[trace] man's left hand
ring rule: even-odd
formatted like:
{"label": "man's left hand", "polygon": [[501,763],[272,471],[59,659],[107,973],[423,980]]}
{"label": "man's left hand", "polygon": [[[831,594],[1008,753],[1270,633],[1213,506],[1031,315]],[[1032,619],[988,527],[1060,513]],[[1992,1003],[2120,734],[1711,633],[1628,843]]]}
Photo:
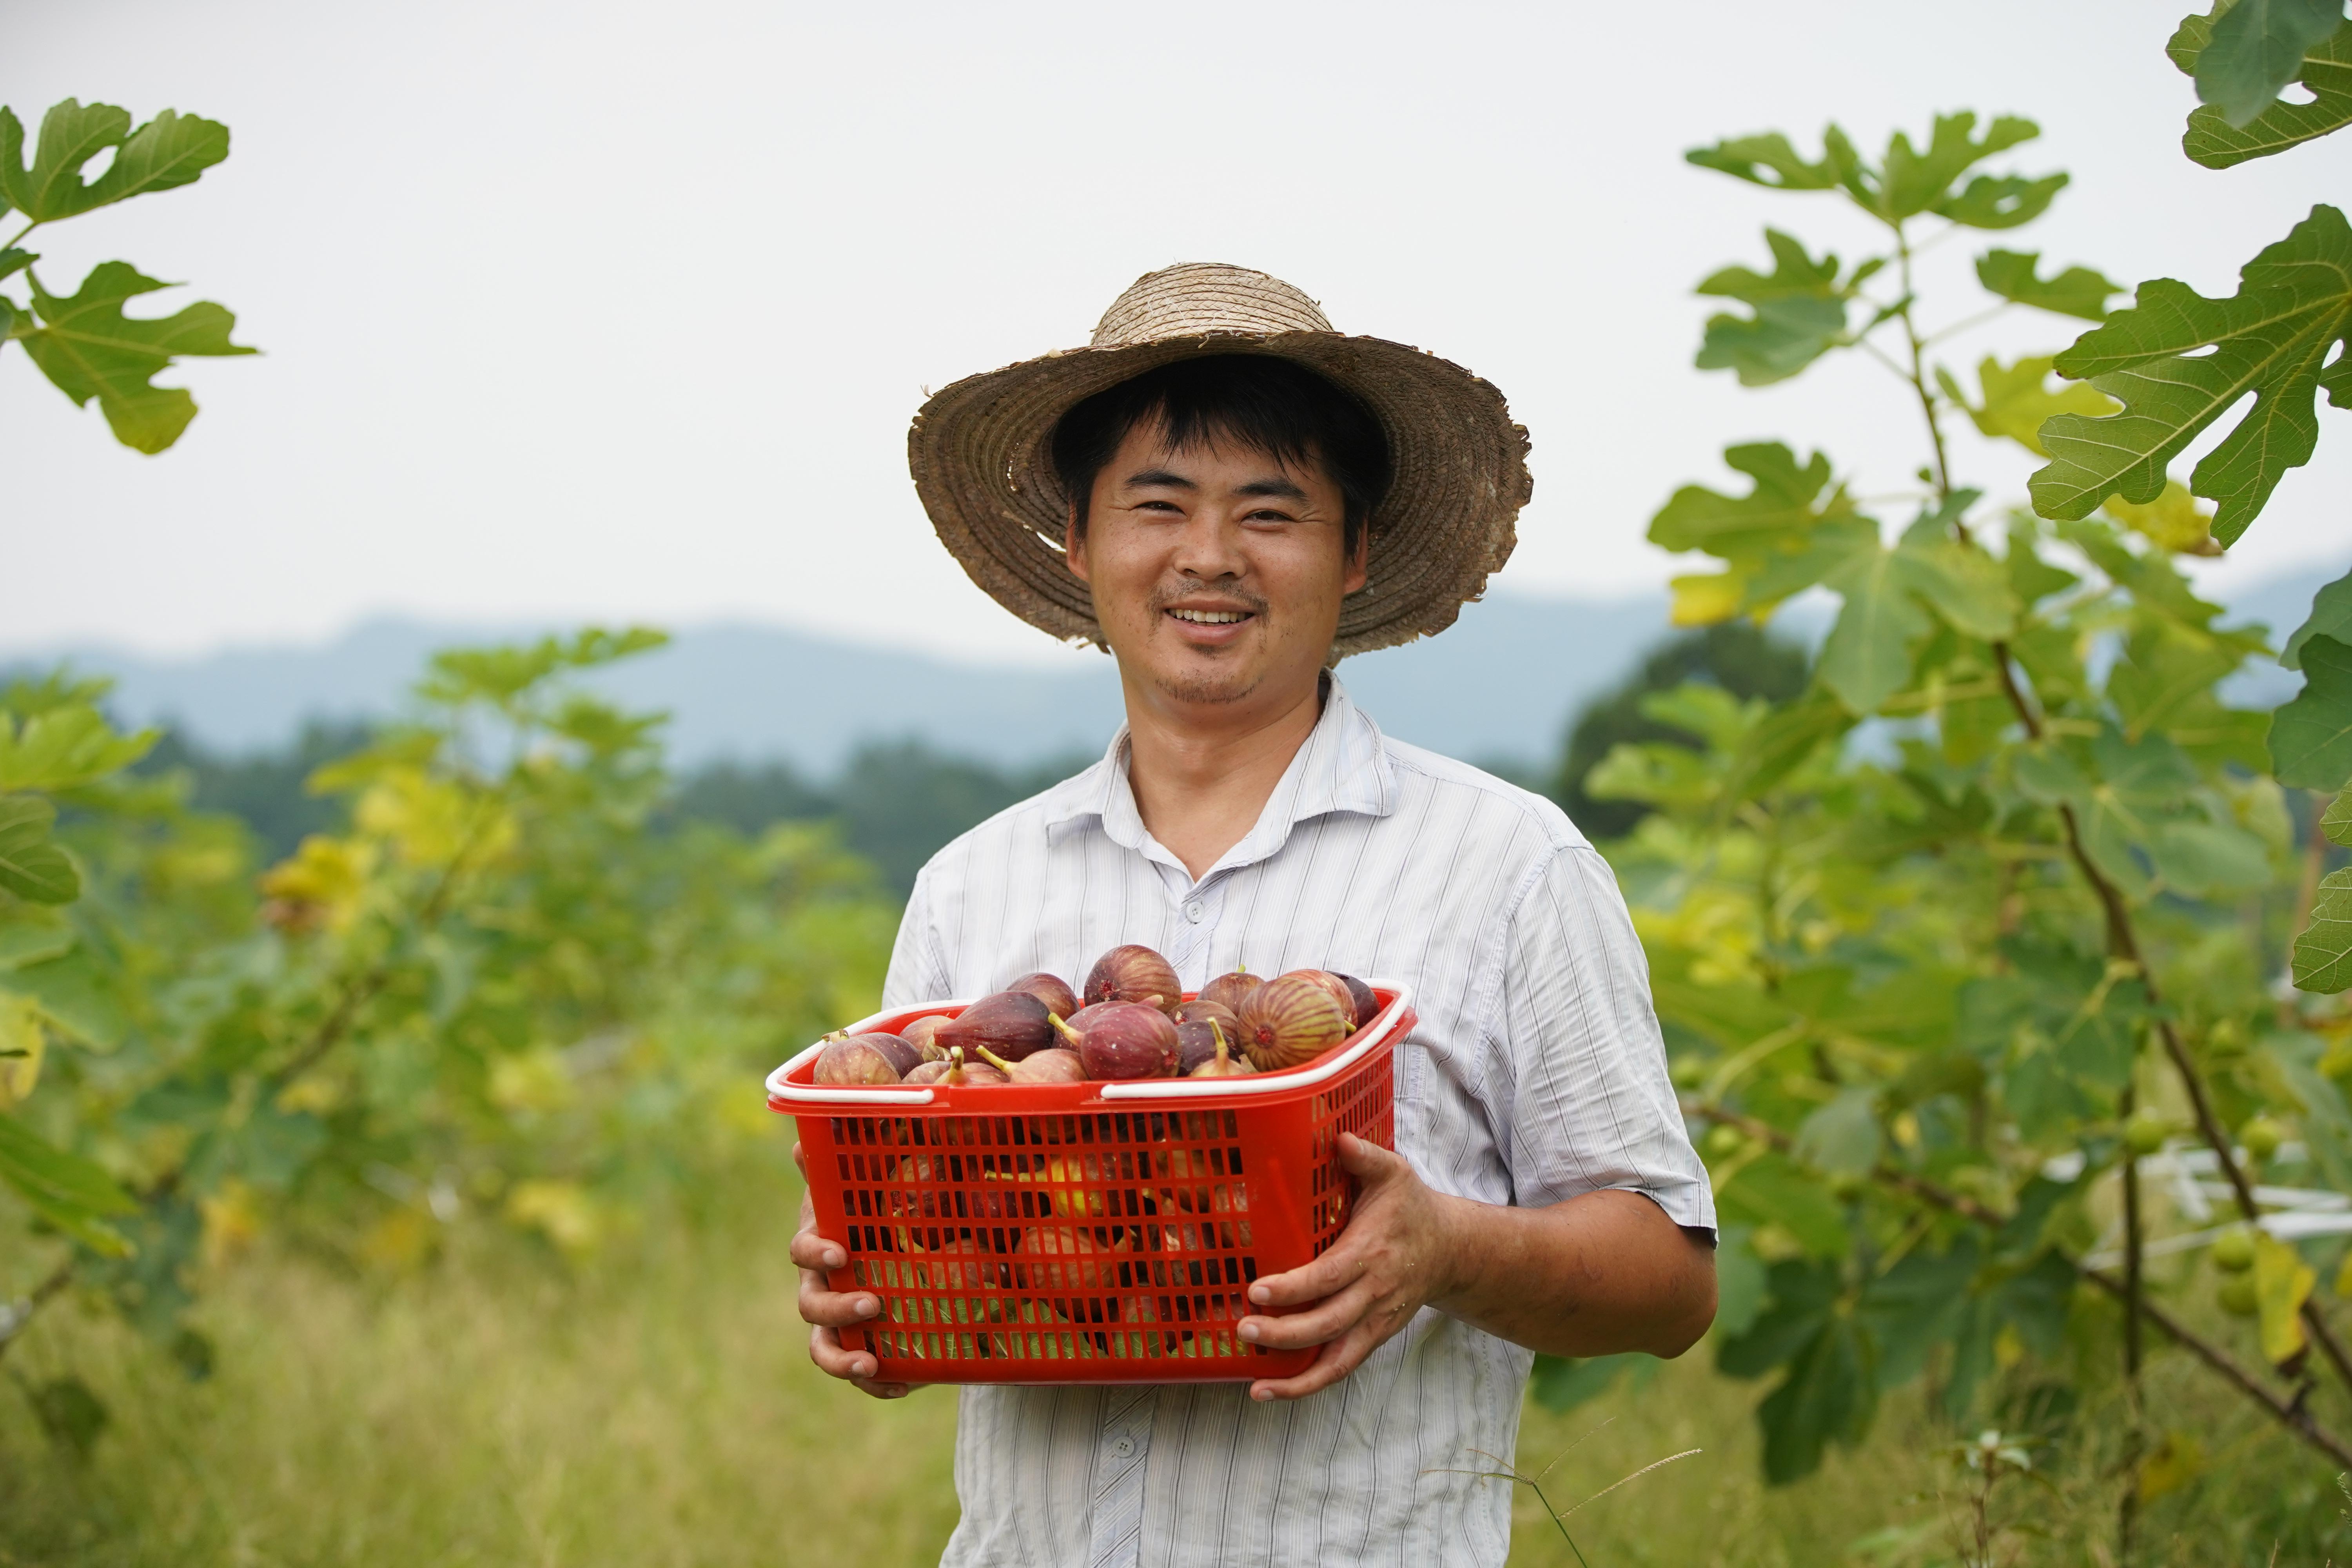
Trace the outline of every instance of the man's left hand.
{"label": "man's left hand", "polygon": [[1286,1316],[1247,1316],[1237,1327],[1242,1339],[1275,1350],[1324,1346],[1316,1362],[1294,1378],[1256,1381],[1250,1391],[1256,1400],[1296,1399],[1333,1384],[1354,1371],[1370,1353],[1449,1289],[1458,1227],[1448,1230],[1449,1209],[1461,1203],[1431,1190],[1401,1155],[1343,1132],[1338,1149],[1341,1166],[1358,1184],[1354,1212],[1334,1246],[1303,1268],[1261,1279],[1250,1288],[1249,1299],[1255,1307],[1307,1307]]}

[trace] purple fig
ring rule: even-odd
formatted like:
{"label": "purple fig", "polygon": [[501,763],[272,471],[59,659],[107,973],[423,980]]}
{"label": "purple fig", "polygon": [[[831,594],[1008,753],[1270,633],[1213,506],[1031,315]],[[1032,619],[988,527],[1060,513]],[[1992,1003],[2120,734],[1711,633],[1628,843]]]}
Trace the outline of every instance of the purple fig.
{"label": "purple fig", "polygon": [[1111,1001],[1145,1004],[1171,1015],[1182,999],[1181,982],[1167,959],[1153,950],[1135,943],[1113,948],[1096,962],[1085,983],[1085,1001],[1090,1005]]}
{"label": "purple fig", "polygon": [[1059,977],[1049,973],[1038,972],[1023,976],[1002,988],[1005,992],[1025,992],[1035,996],[1045,1005],[1050,1013],[1067,1018],[1076,1013],[1081,1005],[1080,999],[1067,984]]}
{"label": "purple fig", "polygon": [[1002,1084],[1010,1080],[1002,1069],[985,1063],[967,1063],[961,1047],[950,1047],[949,1056],[941,1060],[920,1064],[905,1079],[908,1083],[934,1083],[942,1087],[954,1088]]}
{"label": "purple fig", "polygon": [[1113,1003],[1086,1011],[1097,1015],[1084,1030],[1056,1018],[1055,1024],[1076,1047],[1087,1079],[1116,1080],[1175,1075],[1181,1056],[1176,1026],[1157,1007],[1133,1003]]}
{"label": "purple fig", "polygon": [[1181,1003],[1172,1015],[1180,1025],[1190,1022],[1209,1022],[1213,1019],[1223,1026],[1230,1037],[1237,1028],[1237,1014],[1232,1007],[1211,999],[1197,998]]}
{"label": "purple fig", "polygon": [[[1248,1059],[1234,1057],[1230,1052],[1227,1037],[1220,1023],[1211,1019],[1204,1026],[1213,1037],[1210,1055],[1196,1062],[1188,1061],[1183,1070],[1186,1077],[1216,1078],[1253,1075],[1257,1069]],[[1180,1035],[1184,1029],[1202,1028],[1201,1025],[1180,1026]],[[1191,1056],[1191,1045],[1187,1041],[1187,1057]]]}
{"label": "purple fig", "polygon": [[982,1047],[978,1053],[983,1061],[1004,1072],[1011,1082],[1021,1084],[1059,1084],[1083,1081],[1087,1075],[1079,1058],[1075,1051],[1058,1047],[1036,1052],[1016,1062],[1004,1060]]}
{"label": "purple fig", "polygon": [[1350,1009],[1336,997],[1326,975],[1318,971],[1296,971],[1276,977],[1251,994],[1240,1011],[1242,1049],[1261,1072],[1297,1067],[1346,1038],[1352,1031]]}
{"label": "purple fig", "polygon": [[1346,985],[1353,997],[1355,1026],[1360,1029],[1370,1024],[1378,1015],[1381,1005],[1371,988],[1363,981],[1352,975],[1339,972],[1329,972]]}
{"label": "purple fig", "polygon": [[1198,994],[1200,1000],[1220,1003],[1236,1013],[1247,996],[1264,984],[1264,978],[1247,972],[1245,967],[1238,967],[1235,971],[1212,979]]}
{"label": "purple fig", "polygon": [[969,1058],[976,1058],[979,1047],[984,1047],[1005,1059],[1016,1061],[1038,1050],[1052,1048],[1055,1042],[1046,1005],[1029,992],[997,993],[973,1003],[935,1032],[934,1044],[950,1051],[961,1045]]}
{"label": "purple fig", "polygon": [[915,1065],[912,1049],[895,1035],[835,1035],[829,1038],[817,1061],[814,1075],[816,1084],[833,1086],[868,1086],[896,1084],[903,1079],[902,1060],[908,1068]]}

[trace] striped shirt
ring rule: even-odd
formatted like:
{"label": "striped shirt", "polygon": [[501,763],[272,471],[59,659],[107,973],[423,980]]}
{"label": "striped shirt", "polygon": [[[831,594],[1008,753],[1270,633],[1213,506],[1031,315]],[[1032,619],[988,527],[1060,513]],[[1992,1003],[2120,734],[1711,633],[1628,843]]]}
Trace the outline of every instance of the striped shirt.
{"label": "striped shirt", "polygon": [[[1259,974],[1311,965],[1410,984],[1421,1023],[1395,1057],[1395,1142],[1418,1173],[1436,1190],[1497,1205],[1547,1205],[1600,1188],[1643,1192],[1683,1226],[1714,1226],[1713,1195],[1672,1093],[1643,956],[1609,866],[1554,805],[1461,763],[1388,739],[1331,679],[1322,714],[1251,831],[1197,881],[1143,826],[1128,781],[1125,731],[1094,767],[982,824],[940,852],[919,875],[897,938],[885,1005],[984,993],[1036,969],[1080,981],[1096,956],[1119,942],[1145,942],[1168,956],[1189,991],[1244,963]],[[961,1392],[955,1470],[962,1513],[944,1563],[1095,1568],[1324,1562],[1502,1564],[1509,1548],[1510,1487],[1442,1469],[1481,1466],[1473,1450],[1511,1456],[1532,1352],[1427,1308],[1344,1381],[1300,1401],[1254,1403],[1242,1384],[1091,1387],[970,1387]]]}

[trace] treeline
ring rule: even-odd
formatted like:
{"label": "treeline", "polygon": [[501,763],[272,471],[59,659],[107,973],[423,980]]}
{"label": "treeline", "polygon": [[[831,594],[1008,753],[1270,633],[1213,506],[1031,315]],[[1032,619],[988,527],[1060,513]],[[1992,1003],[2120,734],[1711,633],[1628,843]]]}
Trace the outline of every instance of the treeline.
{"label": "treeline", "polygon": [[[718,762],[683,773],[651,822],[667,830],[692,821],[719,823],[752,836],[781,821],[830,822],[837,825],[844,846],[871,862],[893,889],[905,894],[921,866],[944,844],[987,817],[1088,765],[1092,758],[1075,754],[1013,768],[947,753],[914,738],[866,743],[831,777],[819,777],[788,762]],[[1570,721],[1545,764],[1486,760],[1491,771],[1555,799],[1595,840],[1622,835],[1649,808],[1636,802],[1593,798],[1583,787],[1590,770],[1619,742],[1689,742],[1686,735],[1643,714],[1644,699],[1691,679],[1717,684],[1737,697],[1785,700],[1806,683],[1806,655],[1799,646],[1742,621],[1681,635],[1661,642],[1617,688],[1598,697]],[[140,767],[141,773],[186,774],[194,808],[234,815],[251,827],[271,862],[293,855],[305,837],[345,827],[346,802],[311,790],[309,781],[320,767],[360,751],[373,735],[367,724],[344,721],[309,723],[291,745],[242,755],[215,752],[177,731],[168,732]]]}

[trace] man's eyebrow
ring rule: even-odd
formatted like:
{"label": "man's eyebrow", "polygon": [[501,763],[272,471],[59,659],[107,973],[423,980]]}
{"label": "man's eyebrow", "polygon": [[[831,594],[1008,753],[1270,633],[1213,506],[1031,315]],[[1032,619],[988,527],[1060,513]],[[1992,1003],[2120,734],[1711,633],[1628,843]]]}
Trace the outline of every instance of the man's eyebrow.
{"label": "man's eyebrow", "polygon": [[1307,494],[1301,487],[1286,478],[1277,477],[1255,480],[1237,487],[1237,494],[1256,497],[1276,497],[1301,501],[1308,500]]}
{"label": "man's eyebrow", "polygon": [[1200,488],[1195,482],[1180,474],[1162,468],[1150,468],[1129,475],[1124,482],[1129,487],[1165,487],[1192,489]]}

